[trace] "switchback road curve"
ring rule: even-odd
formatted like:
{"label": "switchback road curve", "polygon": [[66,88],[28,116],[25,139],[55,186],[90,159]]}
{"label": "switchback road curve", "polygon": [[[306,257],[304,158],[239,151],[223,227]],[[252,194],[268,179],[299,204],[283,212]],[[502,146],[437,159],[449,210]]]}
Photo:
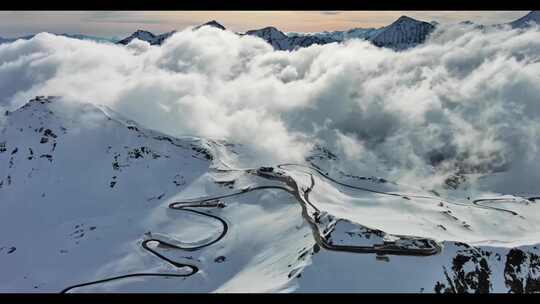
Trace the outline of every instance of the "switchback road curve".
{"label": "switchback road curve", "polygon": [[[133,277],[187,277],[196,273],[200,270],[196,265],[180,263],[168,258],[151,248],[148,244],[156,241],[159,245],[180,250],[189,251],[195,251],[211,245],[219,241],[226,235],[228,228],[226,221],[214,215],[187,208],[197,208],[222,207],[218,204],[197,204],[193,202],[186,202],[188,203],[179,202],[169,204],[169,208],[176,210],[193,213],[204,216],[209,217],[218,221],[222,224],[223,229],[219,236],[210,242],[199,246],[189,247],[184,247],[153,238],[144,240],[141,245],[147,251],[177,268],[189,268],[191,272],[178,274],[179,273],[135,273],[116,276],[84,283],[73,285],[65,288],[59,293],[66,293],[71,290],[77,288],[102,283]],[[206,202],[210,200],[203,200],[202,203]]]}

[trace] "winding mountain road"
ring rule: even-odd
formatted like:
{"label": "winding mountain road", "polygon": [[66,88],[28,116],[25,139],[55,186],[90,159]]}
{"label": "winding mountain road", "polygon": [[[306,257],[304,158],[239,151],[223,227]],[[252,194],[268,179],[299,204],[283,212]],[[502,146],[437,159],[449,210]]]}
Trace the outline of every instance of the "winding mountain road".
{"label": "winding mountain road", "polygon": [[[290,164],[281,164],[277,166],[277,167],[282,169],[287,166],[297,166],[306,168],[312,170],[316,172],[322,177],[332,182],[342,186],[354,189],[378,194],[401,197],[416,198],[429,199],[441,201],[451,204],[464,206],[471,207],[476,207],[484,209],[488,209],[505,212],[509,213],[513,215],[519,215],[518,213],[511,210],[478,204],[483,201],[508,201],[509,199],[502,198],[478,199],[472,202],[473,206],[470,204],[452,201],[444,200],[440,197],[429,196],[402,194],[398,193],[390,192],[379,191],[371,189],[347,184],[334,179],[315,167],[297,164]],[[540,199],[540,197],[534,196],[535,197],[524,198],[530,201],[534,201]]]}
{"label": "winding mountain road", "polygon": [[[189,268],[191,272],[185,273],[135,273],[116,276],[84,283],[68,286],[60,292],[65,293],[76,288],[132,277],[188,277],[198,272],[200,268],[195,265],[176,262],[161,254],[147,245],[152,242],[156,242],[162,246],[185,251],[196,251],[219,242],[227,233],[229,228],[227,222],[219,216],[196,210],[191,208],[222,208],[226,206],[218,200],[245,194],[254,191],[274,189],[286,191],[295,197],[302,209],[302,216],[310,225],[315,241],[319,246],[328,250],[358,253],[367,253],[418,256],[427,256],[440,253],[442,248],[435,240],[413,236],[401,235],[391,235],[402,240],[408,240],[422,243],[426,247],[420,248],[407,248],[401,247],[392,242],[373,246],[336,245],[328,242],[327,236],[334,228],[324,227],[322,235],[319,227],[321,211],[309,200],[309,195],[315,186],[315,180],[311,172],[301,171],[310,176],[311,185],[305,189],[301,189],[297,182],[289,175],[264,174],[255,169],[233,170],[232,171],[242,171],[269,179],[278,180],[288,186],[263,186],[247,188],[237,192],[211,197],[193,199],[181,202],[175,202],[168,205],[170,209],[198,214],[219,221],[223,228],[220,234],[210,242],[201,245],[190,247],[185,247],[154,238],[147,239],[142,242],[142,247],[155,256],[177,268]],[[299,166],[316,172],[322,177],[332,182],[345,187],[368,192],[405,198],[409,197],[440,200],[444,201],[439,197],[408,195],[397,193],[380,191],[348,184],[338,181],[316,168],[304,165],[294,164],[282,164],[275,166],[286,172],[285,166]],[[511,214],[518,215],[515,211],[478,204],[483,201],[492,201],[505,199],[478,199],[473,201],[473,206],[482,208],[511,213]],[[472,207],[470,204],[466,204],[446,201],[448,203]],[[531,197],[527,199],[533,202],[540,197]],[[220,168],[221,172],[228,171]]]}
{"label": "winding mountain road", "polygon": [[[186,208],[197,208],[222,207],[218,203],[214,204],[209,204],[203,205],[202,203],[213,200],[211,199],[200,200],[200,204],[196,204],[192,202],[176,202],[169,205],[169,208],[193,213],[211,218],[219,221],[223,227],[222,231],[219,236],[210,242],[199,246],[189,247],[184,247],[153,238],[144,240],[141,244],[143,248],[159,258],[176,267],[177,268],[188,268],[192,271],[188,273],[177,274],[173,273],[135,273],[116,276],[70,286],[64,289],[59,293],[66,293],[71,290],[76,288],[132,277],[187,277],[196,273],[200,270],[196,265],[180,263],[170,259],[151,248],[148,244],[152,242],[157,242],[159,247],[159,245],[171,248],[187,251],[195,251],[211,245],[222,239],[226,234],[228,230],[228,224],[222,218],[203,212]],[[227,195],[223,197],[229,197]]]}

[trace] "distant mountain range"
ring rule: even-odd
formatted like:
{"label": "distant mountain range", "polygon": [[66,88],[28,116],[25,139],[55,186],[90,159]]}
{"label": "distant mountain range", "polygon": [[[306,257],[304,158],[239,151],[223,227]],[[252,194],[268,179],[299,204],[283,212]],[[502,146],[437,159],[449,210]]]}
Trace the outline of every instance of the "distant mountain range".
{"label": "distant mountain range", "polygon": [[[270,26],[259,29],[250,30],[243,33],[236,33],[239,35],[249,35],[259,37],[272,45],[275,50],[292,50],[317,44],[339,43],[352,38],[363,39],[371,41],[378,46],[387,47],[395,49],[405,49],[416,45],[423,42],[429,33],[435,29],[434,25],[405,16],[402,16],[393,23],[388,26],[380,28],[357,28],[346,31],[339,31],[315,33],[308,34],[302,33],[291,33],[287,34],[274,27]],[[152,45],[159,45],[174,33],[175,31],[157,35],[147,31],[139,30],[117,43],[127,44],[136,38],[140,40],[146,41]],[[222,30],[226,30],[225,26],[214,20],[192,28],[196,30],[204,26],[211,26]]]}
{"label": "distant mountain range", "polygon": [[[247,31],[238,35],[249,35],[258,37],[266,41],[276,50],[292,50],[317,44],[339,43],[351,39],[363,39],[371,42],[376,46],[399,50],[407,49],[418,45],[424,42],[429,34],[440,24],[436,21],[428,22],[422,21],[406,16],[402,16],[389,25],[378,28],[356,28],[344,31],[326,31],[315,33],[301,33],[293,32],[285,33],[272,26]],[[120,40],[77,34],[60,34],[60,35],[72,38],[102,42],[111,42],[126,45],[136,38],[154,45],[160,45],[177,31],[176,30],[160,34],[155,34],[149,31],[139,29],[129,36]],[[513,28],[524,28],[535,23],[540,24],[540,11],[532,11],[526,15],[512,22],[494,25],[499,26],[509,25]],[[213,20],[192,28],[196,30],[204,26],[210,26],[223,30],[227,29],[217,21]],[[0,38],[0,43],[10,42],[20,39],[31,39],[34,35],[16,38]],[[469,24],[481,29],[487,27],[470,21],[464,21],[459,24]]]}
{"label": "distant mountain range", "polygon": [[[422,21],[406,16],[402,16],[389,25],[379,28],[356,28],[344,31],[328,31],[313,33],[300,33],[292,32],[286,33],[272,26],[247,31],[244,33],[236,33],[239,35],[249,35],[258,37],[266,41],[276,50],[292,50],[317,44],[339,43],[351,39],[361,39],[369,41],[377,46],[390,48],[396,50],[404,50],[418,45],[424,42],[429,34],[440,24],[436,21],[428,22]],[[174,33],[174,31],[158,35],[145,31],[139,30],[117,43],[126,44],[136,38],[148,42],[152,45],[159,45]],[[509,25],[514,28],[523,28],[533,23],[540,23],[540,11],[531,11],[529,14],[510,23],[494,25],[496,26]],[[214,20],[194,27],[195,30],[205,26],[211,26],[222,30],[226,30],[225,26]],[[483,25],[477,24],[471,21],[464,21],[459,24],[473,25],[481,29],[486,27]]]}

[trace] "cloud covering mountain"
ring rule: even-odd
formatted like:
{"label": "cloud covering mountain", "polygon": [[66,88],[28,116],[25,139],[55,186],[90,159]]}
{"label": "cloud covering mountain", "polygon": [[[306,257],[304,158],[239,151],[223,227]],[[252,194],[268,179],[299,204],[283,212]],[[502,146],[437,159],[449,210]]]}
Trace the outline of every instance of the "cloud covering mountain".
{"label": "cloud covering mountain", "polygon": [[[187,29],[175,33],[159,47],[137,39],[124,46],[85,41],[43,33],[33,38],[0,45],[0,106],[11,111],[36,95],[60,95],[73,102],[88,101],[104,104],[146,126],[174,136],[189,135],[226,139],[244,144],[254,157],[245,164],[297,161],[307,156],[316,143],[327,146],[340,155],[342,165],[355,170],[415,183],[421,177],[426,184],[440,182],[451,173],[510,170],[514,183],[522,183],[524,189],[538,181],[539,116],[540,76],[540,30],[535,26],[526,29],[496,28],[481,29],[465,24],[438,27],[423,45],[401,52],[377,47],[368,42],[354,39],[340,44],[315,45],[290,52],[276,51],[263,40],[249,35],[243,36],[208,26],[195,30]],[[508,180],[494,185],[501,189]]]}

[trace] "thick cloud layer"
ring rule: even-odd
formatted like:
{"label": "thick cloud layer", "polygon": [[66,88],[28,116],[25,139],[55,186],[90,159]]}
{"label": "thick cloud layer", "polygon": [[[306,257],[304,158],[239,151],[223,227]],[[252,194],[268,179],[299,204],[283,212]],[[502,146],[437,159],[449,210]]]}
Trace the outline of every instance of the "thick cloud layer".
{"label": "thick cloud layer", "polygon": [[513,30],[506,28],[480,30],[465,25],[438,28],[425,44],[404,52],[378,48],[365,41],[352,40],[342,44],[317,45],[291,52],[276,52],[264,40],[207,27],[194,31],[189,29],[175,34],[160,47],[136,40],[127,46],[121,46],[83,41],[43,33],[30,40],[0,45],[0,105],[14,109],[36,95],[60,95],[71,100],[105,104],[148,127],[174,135],[193,135],[224,139],[246,145],[262,163],[301,161],[316,144],[322,144],[339,154],[348,169],[372,174],[376,168],[385,170],[387,176],[409,182],[425,176],[435,184],[454,171],[475,172],[529,169],[524,181],[539,181],[538,154],[540,127],[540,31],[537,27],[527,30]]}

